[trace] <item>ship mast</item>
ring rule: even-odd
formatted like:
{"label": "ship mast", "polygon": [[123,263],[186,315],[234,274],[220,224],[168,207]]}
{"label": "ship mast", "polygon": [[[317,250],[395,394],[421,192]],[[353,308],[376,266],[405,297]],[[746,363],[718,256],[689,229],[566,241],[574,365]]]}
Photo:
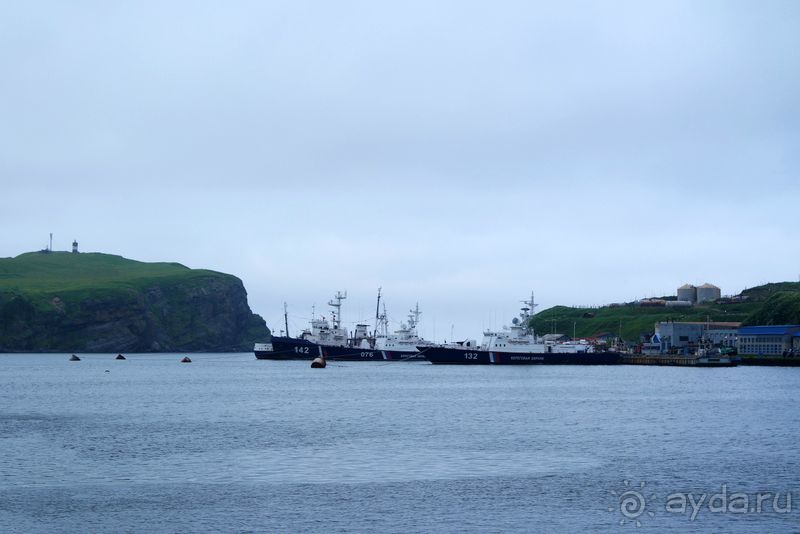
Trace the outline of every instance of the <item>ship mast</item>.
{"label": "ship mast", "polygon": [[342,304],[342,300],[347,299],[347,294],[346,290],[343,294],[338,290],[334,298],[336,302],[335,303],[333,299],[328,302],[328,305],[336,309],[333,313],[333,319],[332,321],[334,329],[339,329],[341,322],[341,314],[340,312]]}
{"label": "ship mast", "polygon": [[284,316],[286,337],[290,337],[288,327],[288,307],[286,302],[284,302]]}
{"label": "ship mast", "polygon": [[522,313],[520,315],[526,330],[528,330],[532,336],[535,336],[535,332],[530,320],[535,312],[535,308],[536,306],[534,296],[533,290],[529,301],[521,301],[525,306],[521,309]]}
{"label": "ship mast", "polygon": [[375,323],[375,327],[373,333],[373,339],[377,338],[378,325],[380,314],[381,287],[378,288],[376,310]]}
{"label": "ship mast", "polygon": [[409,330],[415,331],[417,325],[419,321],[419,318],[422,312],[419,311],[419,306],[417,301],[415,308],[409,311],[409,316],[408,314],[409,322]]}

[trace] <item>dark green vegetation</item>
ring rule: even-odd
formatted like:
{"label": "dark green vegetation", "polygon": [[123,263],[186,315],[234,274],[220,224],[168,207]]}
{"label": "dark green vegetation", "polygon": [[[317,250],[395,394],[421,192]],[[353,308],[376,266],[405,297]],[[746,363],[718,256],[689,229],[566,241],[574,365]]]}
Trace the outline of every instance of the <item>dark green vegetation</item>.
{"label": "dark green vegetation", "polygon": [[641,334],[653,332],[655,323],[662,321],[733,321],[751,325],[800,324],[800,282],[783,282],[763,285],[743,291],[742,296],[747,297],[743,302],[705,304],[687,308],[643,307],[632,305],[610,306],[598,308],[577,308],[558,306],[542,311],[534,316],[533,325],[539,335],[553,332],[572,335],[574,327],[576,336],[585,338],[608,333],[614,336],[621,334],[625,341],[638,341]]}
{"label": "dark green vegetation", "polygon": [[746,321],[748,325],[768,325],[791,324],[800,324],[800,293],[796,292],[779,292],[769,296],[758,310],[748,317]]}
{"label": "dark green vegetation", "polygon": [[262,318],[250,311],[242,282],[234,276],[207,270],[191,269],[176,263],[143,263],[112,255],[96,253],[36,252],[0,260],[0,352],[58,351],[83,352],[210,351],[251,350],[253,342],[267,338],[269,333]]}

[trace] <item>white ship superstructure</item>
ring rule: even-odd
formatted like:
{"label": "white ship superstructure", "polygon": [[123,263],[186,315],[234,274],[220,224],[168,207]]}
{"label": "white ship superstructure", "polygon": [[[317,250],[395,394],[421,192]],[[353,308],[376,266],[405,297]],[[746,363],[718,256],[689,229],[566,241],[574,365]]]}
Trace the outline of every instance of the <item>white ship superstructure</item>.
{"label": "white ship superstructure", "polygon": [[385,310],[383,315],[378,316],[382,331],[376,334],[375,339],[375,349],[380,350],[388,350],[412,353],[418,352],[418,347],[433,346],[434,343],[420,338],[416,329],[421,313],[419,309],[419,304],[417,303],[414,309],[409,311],[408,322],[401,323],[401,327],[392,334],[388,334],[387,320]]}
{"label": "white ship superstructure", "polygon": [[330,324],[325,317],[315,318],[311,318],[311,328],[304,329],[300,335],[300,339],[327,346],[339,346],[343,347],[348,345],[348,330],[342,327],[340,315],[341,311],[342,301],[347,298],[347,293],[337,292],[333,300],[329,301],[327,304],[335,309],[331,313],[332,319]]}
{"label": "white ship superstructure", "polygon": [[[417,337],[416,328],[420,313],[418,306],[412,311],[407,324],[403,324],[401,329],[390,335],[388,331],[385,309],[382,316],[376,313],[376,319],[383,330],[379,337],[377,327],[374,332],[370,332],[369,325],[362,322],[356,324],[351,338],[347,329],[342,326],[341,315],[342,301],[347,298],[347,293],[337,292],[334,298],[327,304],[333,308],[330,322],[324,317],[317,317],[313,311],[310,328],[305,328],[297,338],[282,335],[278,336],[272,335],[270,343],[259,343],[254,346],[255,358],[272,360],[327,358],[334,360],[359,361],[378,360],[405,360],[420,357],[417,345],[428,346],[434,345]],[[284,321],[288,333],[288,313],[284,303]],[[378,295],[378,309],[380,309],[380,289]]]}
{"label": "white ship superstructure", "polygon": [[531,321],[536,304],[532,292],[530,300],[523,301],[523,306],[518,318],[513,318],[511,327],[505,327],[499,331],[485,331],[481,346],[481,350],[491,351],[521,353],[588,353],[593,352],[593,346],[584,340],[564,342],[558,342],[537,337],[531,325]]}
{"label": "white ship superstructure", "polygon": [[482,344],[478,346],[471,340],[449,345],[421,348],[424,358],[434,364],[501,365],[614,365],[621,363],[621,355],[616,351],[596,350],[594,346],[584,340],[576,340],[565,342],[557,342],[548,336],[537,337],[531,324],[532,312],[536,306],[532,292],[530,301],[523,301],[524,305],[519,316],[512,321],[512,325],[499,331],[485,331]]}

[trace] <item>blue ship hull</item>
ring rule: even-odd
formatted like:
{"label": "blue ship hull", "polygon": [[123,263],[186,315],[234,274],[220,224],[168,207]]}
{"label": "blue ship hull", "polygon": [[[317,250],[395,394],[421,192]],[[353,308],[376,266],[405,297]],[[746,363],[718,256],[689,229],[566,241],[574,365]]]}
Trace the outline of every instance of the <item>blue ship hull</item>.
{"label": "blue ship hull", "polygon": [[429,347],[422,350],[423,357],[433,364],[491,365],[616,365],[622,362],[620,353],[607,351],[588,353],[523,353],[477,350],[470,350],[440,347]]}
{"label": "blue ship hull", "polygon": [[415,352],[394,351],[322,345],[307,340],[285,337],[273,336],[271,341],[272,351],[255,351],[256,358],[263,360],[312,360],[318,357],[322,357],[332,361],[384,361],[388,360],[395,361],[412,359],[419,353]]}

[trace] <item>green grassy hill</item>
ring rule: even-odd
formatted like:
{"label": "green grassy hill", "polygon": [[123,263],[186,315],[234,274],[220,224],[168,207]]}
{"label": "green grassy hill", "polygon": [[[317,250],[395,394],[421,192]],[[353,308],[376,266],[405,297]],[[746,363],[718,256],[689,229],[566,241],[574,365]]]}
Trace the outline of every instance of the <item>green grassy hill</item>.
{"label": "green grassy hill", "polygon": [[626,341],[637,341],[641,334],[653,332],[655,323],[662,321],[736,321],[749,325],[764,324],[800,324],[800,282],[783,282],[751,288],[741,293],[748,298],[745,302],[720,304],[713,303],[694,306],[690,308],[642,307],[631,304],[611,307],[589,308],[577,308],[558,306],[537,313],[533,319],[533,325],[539,335],[554,332],[570,335],[574,334],[583,338],[608,333],[619,335]]}
{"label": "green grassy hill", "polygon": [[99,291],[140,290],[154,283],[162,283],[170,280],[199,279],[210,275],[231,276],[206,270],[194,270],[177,263],[148,263],[127,259],[121,256],[98,253],[86,253],[74,254],[66,252],[55,252],[47,253],[34,252],[22,254],[13,258],[0,258],[0,292],[21,292],[35,298],[38,303],[55,295],[71,294],[77,297]]}
{"label": "green grassy hill", "polygon": [[200,269],[191,269],[176,263],[147,263],[101,253],[34,252],[11,258],[0,258],[0,351],[90,351],[251,350],[253,342],[269,335],[262,319],[252,313],[247,304],[245,290],[240,280],[231,275]]}
{"label": "green grassy hill", "polygon": [[758,310],[757,310],[746,319],[745,323],[748,325],[770,325],[793,324],[800,324],[800,292],[781,291],[768,296]]}

